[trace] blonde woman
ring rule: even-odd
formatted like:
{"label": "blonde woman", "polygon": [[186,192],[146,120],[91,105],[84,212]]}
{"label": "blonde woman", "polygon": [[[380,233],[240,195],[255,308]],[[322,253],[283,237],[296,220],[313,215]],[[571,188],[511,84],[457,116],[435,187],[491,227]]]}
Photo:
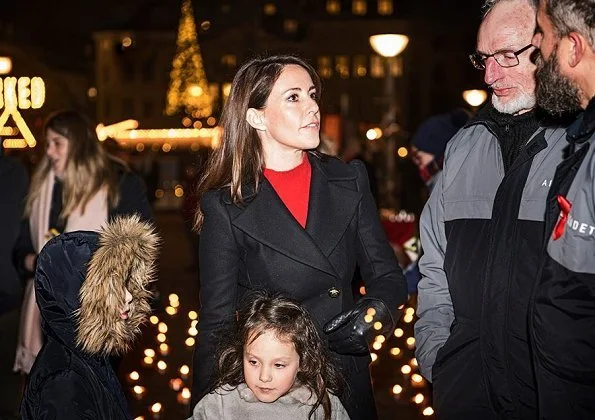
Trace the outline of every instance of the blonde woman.
{"label": "blonde woman", "polygon": [[97,231],[108,220],[118,215],[138,214],[143,220],[152,221],[152,212],[146,196],[146,189],[142,180],[122,162],[107,154],[98,140],[92,123],[83,115],[75,111],[66,110],[49,115],[44,127],[46,153],[34,173],[26,203],[24,219],[16,257],[21,273],[28,278],[22,310],[19,341],[14,368],[16,372],[28,374],[43,342],[39,312],[35,302],[32,278],[35,271],[37,256],[47,241],[60,233],[78,230]]}

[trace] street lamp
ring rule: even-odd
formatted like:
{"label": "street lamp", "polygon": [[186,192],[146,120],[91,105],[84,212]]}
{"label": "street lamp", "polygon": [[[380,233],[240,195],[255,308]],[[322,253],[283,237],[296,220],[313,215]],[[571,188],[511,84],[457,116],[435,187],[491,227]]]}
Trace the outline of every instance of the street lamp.
{"label": "street lamp", "polygon": [[369,42],[376,53],[386,58],[395,57],[401,53],[408,45],[409,39],[406,35],[394,34],[381,34],[377,35],[373,35],[369,37]]}
{"label": "street lamp", "polygon": [[485,90],[471,89],[473,90],[465,90],[462,94],[463,98],[469,105],[475,109],[479,106],[484,103],[487,98],[488,94]]}
{"label": "street lamp", "polygon": [[388,208],[395,208],[395,196],[394,191],[395,183],[394,176],[396,147],[394,138],[396,122],[397,107],[394,84],[394,79],[391,74],[391,64],[389,59],[398,56],[408,45],[409,39],[406,35],[394,34],[379,34],[368,37],[371,46],[377,54],[384,57],[385,67],[385,97],[387,108],[382,123],[382,128],[385,132],[386,136],[386,161],[385,188],[386,204]]}
{"label": "street lamp", "polygon": [[0,75],[5,75],[9,73],[12,69],[12,61],[10,57],[6,56],[0,56]]}

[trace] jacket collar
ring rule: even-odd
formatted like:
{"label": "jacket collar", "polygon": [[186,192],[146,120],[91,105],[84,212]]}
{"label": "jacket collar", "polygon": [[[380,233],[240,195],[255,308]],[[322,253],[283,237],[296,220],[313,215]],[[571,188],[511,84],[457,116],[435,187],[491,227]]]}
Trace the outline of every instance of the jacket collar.
{"label": "jacket collar", "polygon": [[[277,400],[279,404],[286,405],[284,404],[290,405],[301,404],[313,406],[317,402],[316,394],[306,386],[300,385],[297,381],[293,388],[290,389],[287,394],[283,395]],[[245,383],[241,383],[236,389],[241,399],[249,403],[258,403],[260,402],[256,396]],[[223,387],[223,392],[230,392],[233,387],[227,385]]]}
{"label": "jacket collar", "polygon": [[345,182],[356,179],[356,172],[351,168],[323,156],[308,154],[312,168],[312,172],[306,229],[302,228],[289,211],[266,179],[262,181],[257,194],[252,195],[241,208],[241,212],[232,220],[232,224],[254,239],[293,259],[337,277],[336,271],[327,259],[343,235],[353,217],[362,196],[357,190],[348,188]]}
{"label": "jacket collar", "polygon": [[568,134],[567,138],[569,142],[574,143],[582,144],[591,137],[595,131],[595,97],[590,100],[590,101],[586,109],[568,129]]}

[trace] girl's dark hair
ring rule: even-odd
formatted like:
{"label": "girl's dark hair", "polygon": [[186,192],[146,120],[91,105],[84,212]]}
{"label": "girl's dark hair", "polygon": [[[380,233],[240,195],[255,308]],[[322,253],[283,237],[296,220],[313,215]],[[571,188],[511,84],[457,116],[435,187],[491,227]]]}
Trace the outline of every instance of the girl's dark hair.
{"label": "girl's dark hair", "polygon": [[330,360],[314,323],[307,311],[298,303],[282,296],[265,292],[255,292],[248,295],[238,312],[238,319],[235,328],[220,348],[217,360],[218,375],[213,389],[227,385],[235,387],[244,382],[243,365],[243,355],[245,346],[266,331],[273,331],[279,338],[288,340],[293,343],[300,359],[297,381],[311,390],[317,399],[309,414],[309,419],[320,405],[324,408],[325,419],[331,419],[331,405],[328,392],[338,395],[343,392],[344,381],[339,371]]}
{"label": "girl's dark hair", "polygon": [[[305,69],[310,76],[316,89],[316,94],[320,98],[321,86],[320,79],[313,67],[301,58],[291,55],[276,55],[250,60],[239,69],[233,80],[230,93],[221,116],[221,125],[223,133],[220,145],[211,154],[203,174],[197,185],[197,197],[212,189],[229,188],[233,203],[243,203],[242,184],[250,184],[257,191],[264,165],[264,157],[261,143],[256,131],[246,120],[246,114],[249,108],[263,109],[274,85],[286,65],[298,65]],[[195,228],[198,232],[202,226],[203,214],[199,204],[195,218]]]}

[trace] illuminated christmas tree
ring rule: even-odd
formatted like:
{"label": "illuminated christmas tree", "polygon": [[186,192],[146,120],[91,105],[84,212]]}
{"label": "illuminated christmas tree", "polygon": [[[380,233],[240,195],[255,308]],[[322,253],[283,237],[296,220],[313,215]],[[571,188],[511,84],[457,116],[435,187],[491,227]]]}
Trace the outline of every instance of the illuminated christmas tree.
{"label": "illuminated christmas tree", "polygon": [[170,76],[170,82],[167,94],[165,111],[166,115],[174,115],[179,112],[184,112],[196,118],[205,118],[211,115],[213,102],[204,70],[200,49],[197,38],[197,32],[192,7],[191,0],[182,0],[181,15],[176,44],[177,48],[173,61]]}

